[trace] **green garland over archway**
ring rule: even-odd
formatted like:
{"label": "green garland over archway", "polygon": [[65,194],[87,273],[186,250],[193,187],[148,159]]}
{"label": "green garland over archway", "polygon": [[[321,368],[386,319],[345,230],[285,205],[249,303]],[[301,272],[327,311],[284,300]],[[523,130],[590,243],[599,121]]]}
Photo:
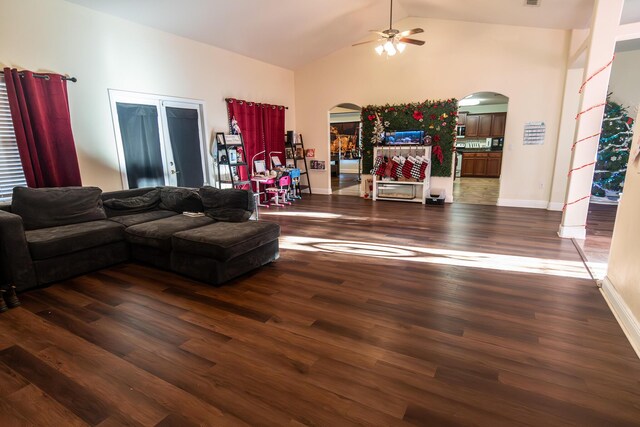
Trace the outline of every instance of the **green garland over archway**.
{"label": "green garland over archway", "polygon": [[[458,107],[456,99],[430,100],[419,103],[375,105],[369,105],[362,108],[362,118],[363,173],[367,173],[373,168],[373,144],[378,140],[376,136],[378,131],[398,131],[421,130],[431,137],[433,148],[432,159],[432,176],[451,176],[451,170],[453,150],[456,134],[457,115]],[[442,152],[442,156],[438,156],[438,152]]]}

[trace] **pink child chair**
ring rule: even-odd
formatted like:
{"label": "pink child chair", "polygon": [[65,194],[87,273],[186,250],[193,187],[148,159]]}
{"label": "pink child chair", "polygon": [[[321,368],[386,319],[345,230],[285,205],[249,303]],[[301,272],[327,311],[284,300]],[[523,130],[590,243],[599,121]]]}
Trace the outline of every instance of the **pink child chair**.
{"label": "pink child chair", "polygon": [[[287,201],[286,196],[287,192],[289,191],[289,187],[291,183],[291,178],[287,175],[282,177],[278,179],[277,186],[272,187],[268,187],[265,191],[269,194],[273,196],[273,206],[280,206],[291,205],[291,202]],[[279,202],[282,201],[282,203]]]}

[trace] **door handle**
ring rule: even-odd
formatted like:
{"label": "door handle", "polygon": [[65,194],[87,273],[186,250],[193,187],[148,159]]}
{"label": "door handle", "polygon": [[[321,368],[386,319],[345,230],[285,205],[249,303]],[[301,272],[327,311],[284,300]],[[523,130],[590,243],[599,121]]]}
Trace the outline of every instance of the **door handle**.
{"label": "door handle", "polygon": [[171,174],[177,174],[181,172],[175,170],[171,170]]}

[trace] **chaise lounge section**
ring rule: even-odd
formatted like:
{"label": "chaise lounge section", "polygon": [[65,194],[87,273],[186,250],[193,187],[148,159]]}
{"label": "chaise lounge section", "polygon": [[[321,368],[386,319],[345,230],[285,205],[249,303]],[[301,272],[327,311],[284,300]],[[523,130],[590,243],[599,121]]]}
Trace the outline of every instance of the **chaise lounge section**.
{"label": "chaise lounge section", "polygon": [[[263,221],[247,221],[255,208],[252,192],[232,189],[221,190],[210,187],[195,189],[173,187],[147,188],[104,193],[97,187],[67,187],[38,189],[15,188],[12,204],[0,205],[0,259],[2,283],[9,283],[22,291],[79,275],[130,260],[140,261],[162,269],[167,269],[213,285],[218,285],[277,259],[279,255],[278,240],[280,229],[277,224]],[[186,212],[198,212],[196,216],[182,214]]]}

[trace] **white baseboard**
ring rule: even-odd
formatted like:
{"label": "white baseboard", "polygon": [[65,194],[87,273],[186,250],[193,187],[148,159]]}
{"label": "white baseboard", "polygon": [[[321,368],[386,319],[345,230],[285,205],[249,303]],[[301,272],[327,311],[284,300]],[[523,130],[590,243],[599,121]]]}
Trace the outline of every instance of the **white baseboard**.
{"label": "white baseboard", "polygon": [[586,239],[586,227],[581,225],[582,226],[568,226],[570,227],[560,225],[558,233],[559,237],[563,238]]}
{"label": "white baseboard", "polygon": [[640,359],[640,323],[633,314],[608,277],[605,277],[602,282],[601,292],[635,351]]}
{"label": "white baseboard", "polygon": [[542,209],[546,209],[548,205],[548,201],[538,200],[511,199],[499,198],[497,202],[497,206],[512,207],[531,208]]}
{"label": "white baseboard", "polygon": [[[312,192],[313,194],[326,195],[330,195],[332,194],[332,190],[329,188],[312,188]],[[307,192],[303,190],[303,196]]]}
{"label": "white baseboard", "polygon": [[547,208],[547,210],[556,211],[562,211],[564,207],[564,203],[560,202],[549,202]]}

